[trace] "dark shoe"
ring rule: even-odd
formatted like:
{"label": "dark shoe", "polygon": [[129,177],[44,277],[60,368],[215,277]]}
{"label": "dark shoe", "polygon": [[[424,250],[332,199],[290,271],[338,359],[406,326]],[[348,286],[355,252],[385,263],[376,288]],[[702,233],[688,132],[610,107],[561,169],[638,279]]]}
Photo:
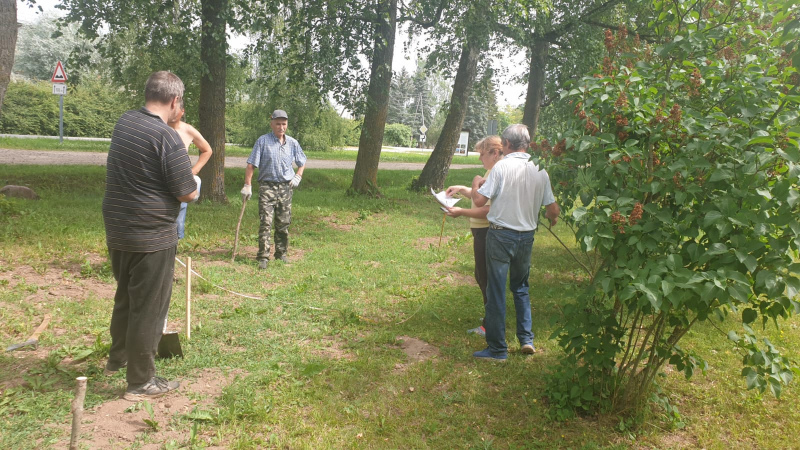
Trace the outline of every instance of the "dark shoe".
{"label": "dark shoe", "polygon": [[268,260],[260,260],[258,264],[258,268],[261,270],[266,270],[268,266]]}
{"label": "dark shoe", "polygon": [[147,382],[139,386],[133,386],[129,385],[128,388],[123,396],[123,399],[134,402],[159,397],[178,388],[180,382],[170,381],[160,377],[154,377]]}
{"label": "dark shoe", "polygon": [[106,365],[103,372],[105,376],[112,376],[116,374],[119,370],[119,369],[127,367],[127,361],[125,361],[120,364],[112,363],[109,361]]}
{"label": "dark shoe", "polygon": [[531,344],[526,344],[521,347],[521,351],[523,354],[530,355],[534,354],[536,352],[535,347]]}
{"label": "dark shoe", "polygon": [[289,262],[288,257],[285,255],[279,255],[281,256],[276,256],[275,259],[283,262],[288,264]]}
{"label": "dark shoe", "polygon": [[473,353],[473,357],[484,360],[490,360],[498,362],[506,362],[507,359],[507,355],[496,355],[492,354],[490,350],[487,347],[486,349],[479,351]]}

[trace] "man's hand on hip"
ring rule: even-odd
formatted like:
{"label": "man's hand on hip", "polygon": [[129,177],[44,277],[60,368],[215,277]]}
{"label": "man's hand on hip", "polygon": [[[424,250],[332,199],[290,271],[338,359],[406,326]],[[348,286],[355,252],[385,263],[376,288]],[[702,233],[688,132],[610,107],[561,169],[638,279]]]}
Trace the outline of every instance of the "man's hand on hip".
{"label": "man's hand on hip", "polygon": [[294,188],[298,187],[302,179],[302,176],[298,174],[296,174],[290,182],[291,187]]}
{"label": "man's hand on hip", "polygon": [[252,189],[251,185],[244,185],[244,186],[240,192],[244,200],[248,200],[251,198],[252,194]]}

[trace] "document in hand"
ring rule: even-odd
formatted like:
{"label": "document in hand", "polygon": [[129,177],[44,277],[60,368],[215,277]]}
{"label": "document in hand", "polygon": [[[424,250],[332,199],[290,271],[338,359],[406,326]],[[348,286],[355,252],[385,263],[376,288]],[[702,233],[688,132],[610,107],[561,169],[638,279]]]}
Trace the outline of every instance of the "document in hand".
{"label": "document in hand", "polygon": [[431,187],[431,194],[433,194],[437,201],[442,205],[441,209],[445,212],[447,212],[447,208],[454,206],[460,199],[460,198],[451,197],[446,195],[446,191],[442,191],[438,193],[434,192]]}

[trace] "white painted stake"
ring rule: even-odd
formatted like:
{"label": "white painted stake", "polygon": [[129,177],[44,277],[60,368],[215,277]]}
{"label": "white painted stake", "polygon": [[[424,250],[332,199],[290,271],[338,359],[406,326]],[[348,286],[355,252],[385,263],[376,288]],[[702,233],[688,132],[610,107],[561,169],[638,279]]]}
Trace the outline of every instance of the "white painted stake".
{"label": "white painted stake", "polygon": [[186,272],[186,335],[187,341],[190,340],[191,334],[191,290],[192,268],[192,261],[191,257],[187,257]]}

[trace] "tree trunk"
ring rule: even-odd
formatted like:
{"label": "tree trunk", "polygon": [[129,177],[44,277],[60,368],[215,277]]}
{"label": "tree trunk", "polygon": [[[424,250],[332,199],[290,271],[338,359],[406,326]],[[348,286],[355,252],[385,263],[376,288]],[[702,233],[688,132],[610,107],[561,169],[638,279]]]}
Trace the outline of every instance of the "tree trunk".
{"label": "tree trunk", "polygon": [[350,192],[364,194],[379,195],[377,183],[377,174],[386,120],[388,112],[389,96],[392,74],[393,49],[395,40],[397,5],[397,0],[382,0],[379,5],[379,13],[380,19],[374,38],[374,49],[371,64],[371,71],[364,122],[360,137],[358,153]]}
{"label": "tree trunk", "polygon": [[464,119],[467,112],[468,103],[476,77],[478,58],[480,54],[479,46],[475,43],[468,40],[463,47],[456,76],[454,82],[448,114],[440,136],[432,153],[418,178],[412,182],[412,190],[422,191],[432,188],[436,190],[442,189],[460,136]]}
{"label": "tree trunk", "polygon": [[2,107],[5,95],[10,79],[12,69],[14,62],[18,28],[17,17],[17,7],[16,0],[0,0],[0,113],[2,113]]}
{"label": "tree trunk", "polygon": [[201,61],[205,67],[200,83],[199,116],[199,130],[214,151],[212,157],[199,173],[202,181],[201,199],[207,199],[216,203],[227,203],[224,179],[225,140],[226,78],[227,60],[226,21],[224,15],[228,8],[228,0],[201,0],[202,35],[201,40]]}
{"label": "tree trunk", "polygon": [[537,39],[530,47],[531,55],[528,82],[528,86],[522,122],[528,126],[532,141],[536,135],[541,107],[542,101],[545,77],[545,71],[549,47],[549,43],[541,39]]}

